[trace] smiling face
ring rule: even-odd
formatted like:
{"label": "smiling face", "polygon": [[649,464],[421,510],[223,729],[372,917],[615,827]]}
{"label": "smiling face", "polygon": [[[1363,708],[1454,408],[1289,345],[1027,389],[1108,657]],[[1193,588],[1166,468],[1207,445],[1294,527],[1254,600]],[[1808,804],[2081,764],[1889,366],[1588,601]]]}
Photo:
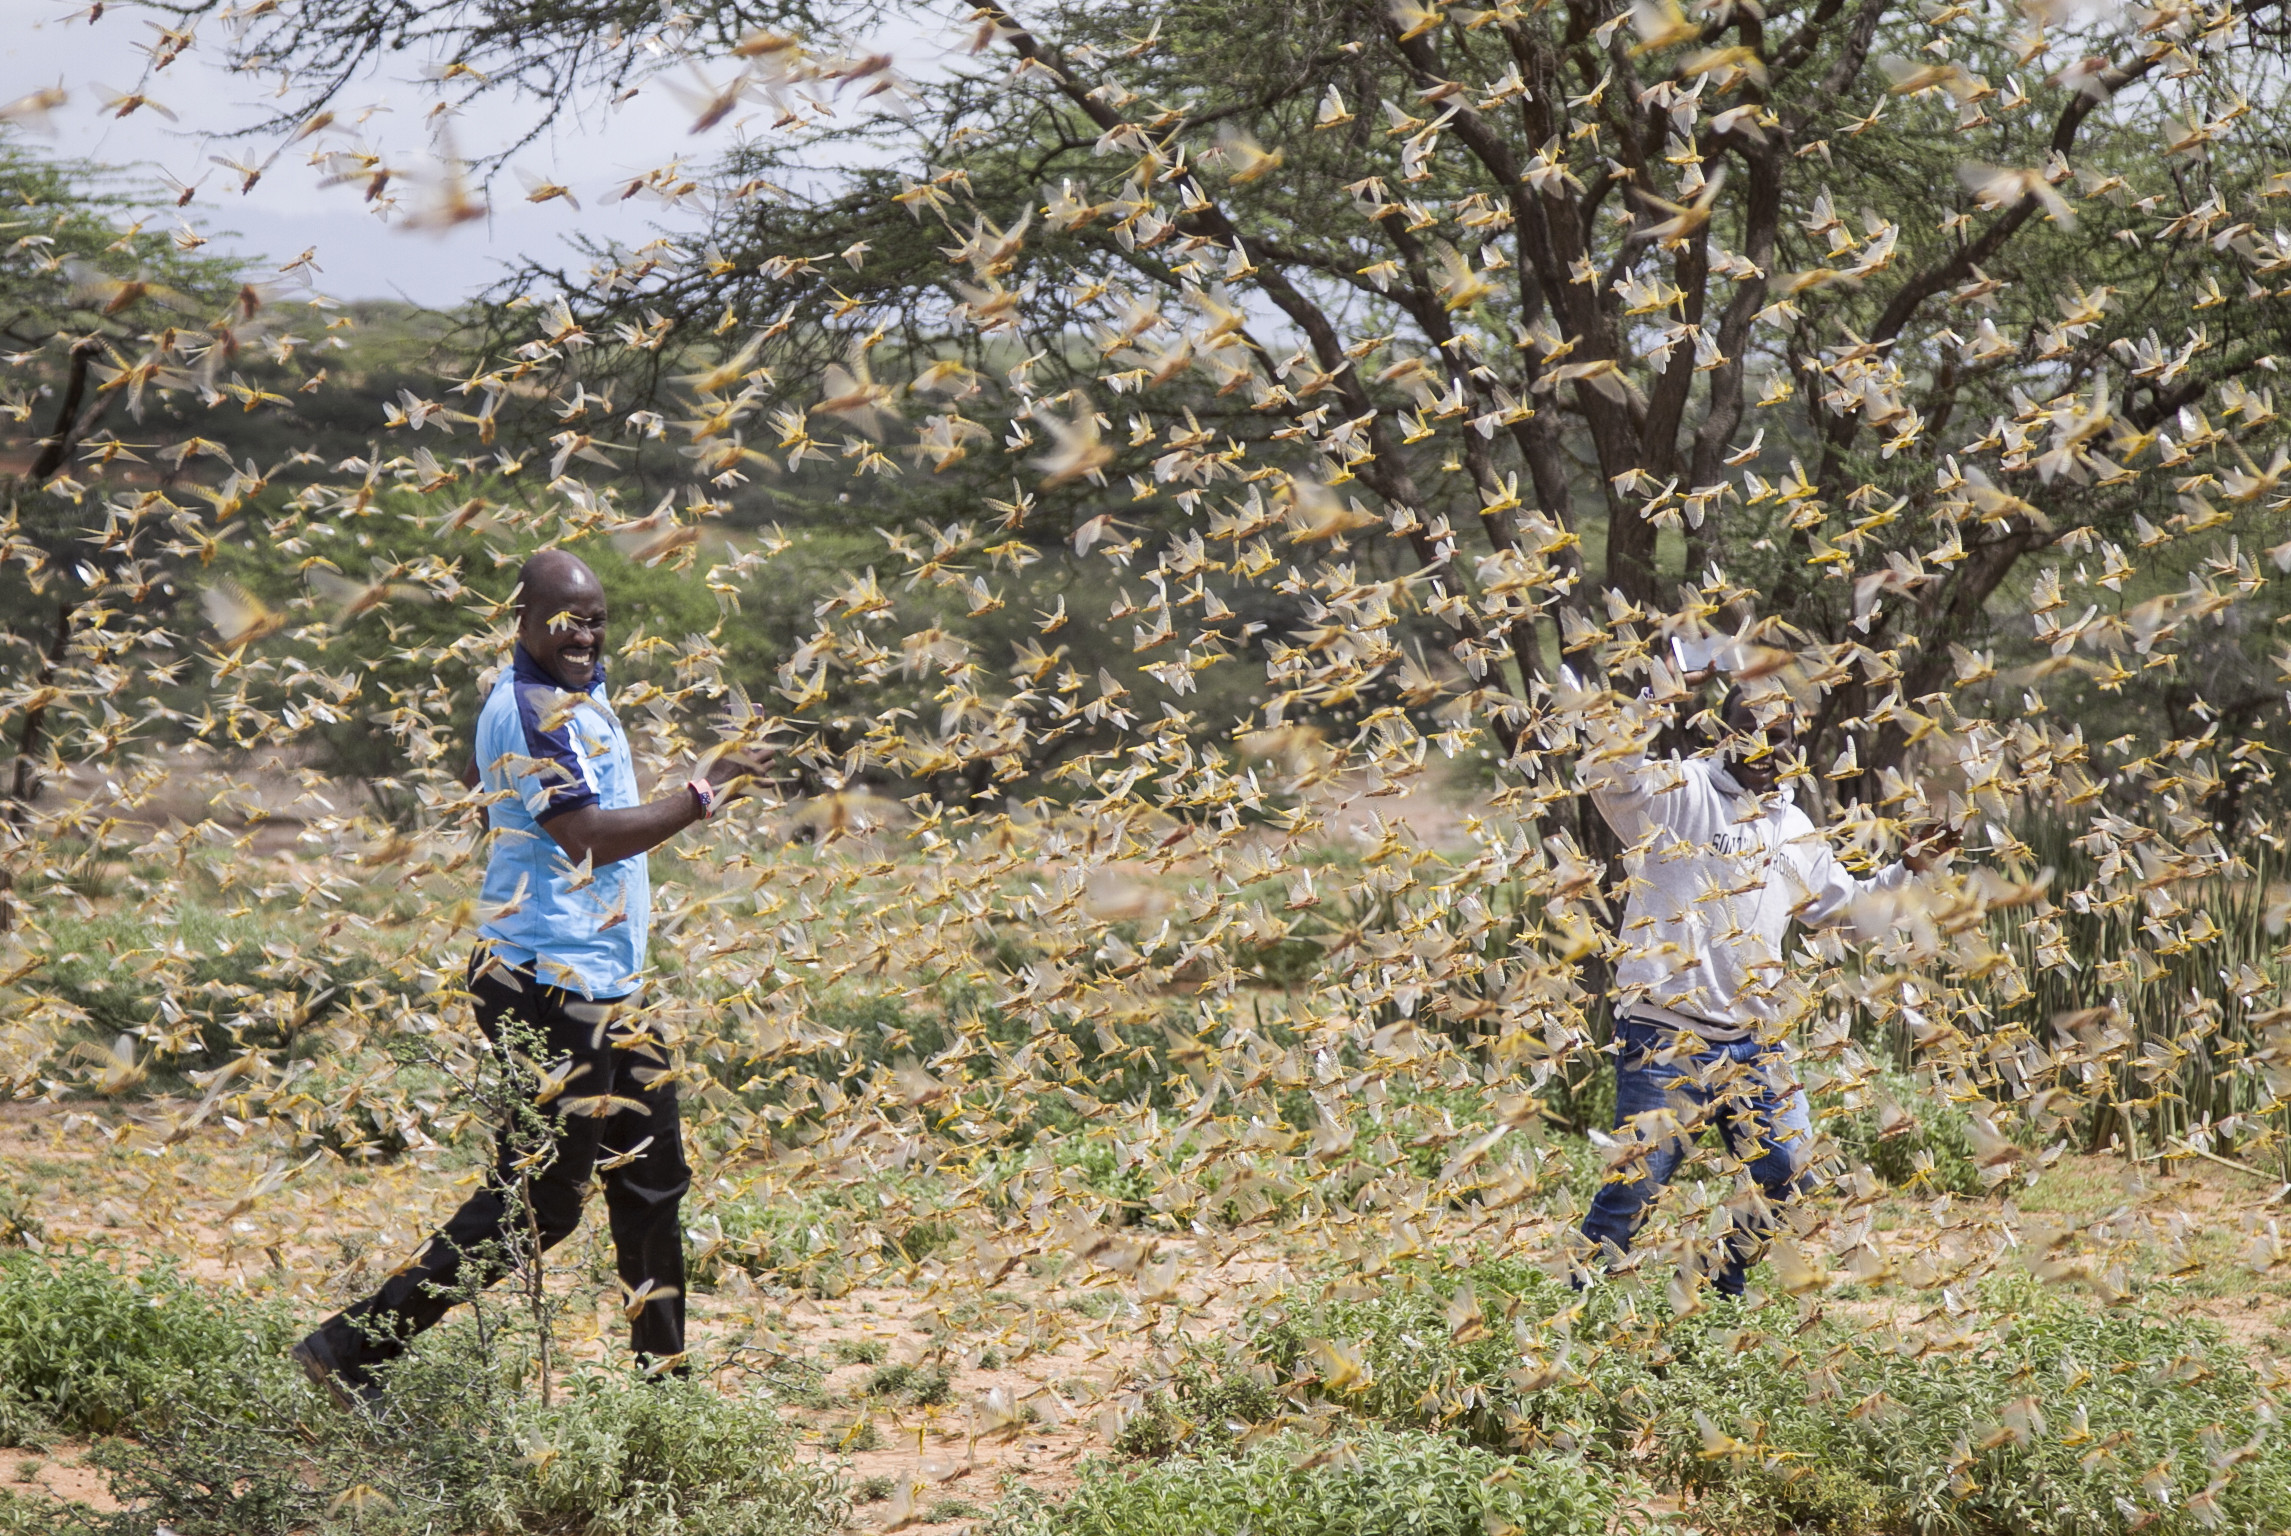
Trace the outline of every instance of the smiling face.
{"label": "smiling face", "polygon": [[541,670],[568,691],[585,691],[595,679],[604,643],[607,607],[602,585],[584,562],[558,551],[548,551],[529,560],[521,573],[522,592],[519,611],[518,641]]}

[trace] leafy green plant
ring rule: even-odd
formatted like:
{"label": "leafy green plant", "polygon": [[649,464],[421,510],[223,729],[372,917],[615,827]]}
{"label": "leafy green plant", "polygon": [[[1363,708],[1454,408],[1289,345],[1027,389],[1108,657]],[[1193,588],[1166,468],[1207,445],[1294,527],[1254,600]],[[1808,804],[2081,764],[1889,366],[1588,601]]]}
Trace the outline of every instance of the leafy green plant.
{"label": "leafy green plant", "polygon": [[94,1510],[81,1503],[65,1503],[37,1495],[0,1488],[0,1536],[64,1536],[65,1532],[79,1533],[92,1531],[96,1518]]}
{"label": "leafy green plant", "polygon": [[951,1377],[944,1369],[899,1363],[881,1366],[872,1372],[864,1388],[866,1395],[873,1397],[899,1396],[918,1406],[942,1405],[951,1397]]}
{"label": "leafy green plant", "polygon": [[1184,1450],[1202,1454],[1228,1449],[1246,1427],[1272,1420],[1282,1412],[1282,1404],[1271,1384],[1272,1373],[1261,1364],[1234,1368],[1230,1363],[1193,1359],[1180,1363],[1170,1393],[1151,1393],[1142,1409],[1130,1417],[1115,1442],[1116,1451],[1131,1458],[1156,1459]]}
{"label": "leafy green plant", "polygon": [[[43,1255],[19,1250],[0,1253],[0,1392],[16,1416],[35,1415],[68,1432],[105,1435],[136,1427],[202,1373],[224,1363],[243,1365],[281,1355],[293,1336],[284,1312],[234,1299],[217,1299],[163,1266],[126,1278],[87,1255]],[[29,1425],[10,1425],[19,1437]]]}
{"label": "leafy green plant", "polygon": [[983,1512],[976,1504],[957,1498],[947,1498],[935,1501],[924,1509],[921,1518],[928,1523],[939,1523],[976,1517]]}
{"label": "leafy green plant", "polygon": [[[839,1524],[847,1499],[833,1474],[795,1460],[793,1437],[762,1397],[728,1398],[704,1383],[603,1371],[568,1378],[551,1403],[532,1393],[534,1354],[522,1316],[486,1306],[439,1329],[387,1373],[387,1396],[375,1419],[345,1414],[286,1361],[294,1325],[283,1310],[206,1292],[166,1268],[123,1277],[91,1256],[17,1252],[0,1254],[0,1429],[21,1444],[47,1431],[114,1436],[97,1454],[128,1514],[98,1517],[34,1499],[0,1502],[0,1531],[61,1529],[68,1518],[125,1536],[164,1524],[187,1536],[459,1530],[479,1536],[552,1530],[594,1536],[804,1536]],[[23,1525],[18,1505],[38,1505],[49,1525]]]}
{"label": "leafy green plant", "polygon": [[1236,1458],[1178,1458],[1133,1470],[1102,1462],[1087,1467],[1080,1488],[1060,1507],[1035,1513],[1029,1529],[1043,1536],[1225,1536],[1244,1530],[1260,1536],[1476,1536],[1508,1531],[1524,1536],[1600,1536],[1643,1529],[1643,1519],[1628,1499],[1633,1483],[1575,1459],[1540,1451],[1513,1458],[1426,1433],[1363,1427],[1325,1436],[1292,1431],[1276,1435]]}
{"label": "leafy green plant", "polygon": [[1116,1220],[1126,1222],[1134,1220],[1144,1209],[1152,1187],[1147,1168],[1134,1160],[1124,1162],[1110,1142],[1103,1140],[1061,1142],[1060,1160],[1068,1163],[1088,1189],[1104,1197],[1112,1206]]}
{"label": "leafy green plant", "polygon": [[1828,1121],[1823,1128],[1837,1141],[1840,1151],[1898,1188],[1914,1185],[1933,1191],[1977,1196],[1986,1192],[1974,1155],[1967,1110],[1945,1096],[1925,1091],[1903,1074],[1882,1071],[1876,1083],[1897,1105],[1915,1107],[1910,1123],[1886,1134],[1874,1103]]}
{"label": "leafy green plant", "polygon": [[767,1407],[722,1395],[706,1384],[673,1380],[645,1383],[614,1372],[583,1380],[581,1389],[550,1409],[520,1411],[516,1433],[538,1450],[528,1472],[496,1470],[472,1504],[497,1501],[510,1517],[496,1527],[504,1531],[568,1528],[600,1536],[662,1536],[669,1532],[733,1536],[772,1536],[833,1528],[847,1503],[835,1474],[794,1460],[792,1436]]}
{"label": "leafy green plant", "polygon": [[852,1423],[832,1432],[832,1439],[839,1450],[866,1452],[880,1450],[884,1443],[880,1428],[872,1418],[863,1415]]}
{"label": "leafy green plant", "polygon": [[[1371,1423],[1435,1430],[1484,1449],[1538,1442],[1570,1446],[1611,1467],[1642,1466],[1663,1485],[1697,1495],[1696,1522],[1712,1532],[1897,1530],[1925,1536],[2062,1535],[2094,1530],[2273,1529],[2291,1503],[2291,1441],[2272,1434],[2271,1386],[2215,1326],[2199,1320],[2093,1307],[2022,1283],[1993,1286],[1961,1314],[1899,1331],[1824,1319],[1803,1330],[1787,1312],[1714,1304],[1693,1317],[1643,1317],[1646,1300],[1606,1286],[1579,1297],[1537,1270],[1496,1262],[1460,1272],[1407,1272],[1379,1295],[1268,1318],[1257,1336],[1263,1357],[1307,1395],[1334,1401]],[[1447,1303],[1467,1278],[1491,1321],[1509,1313],[1518,1331],[1492,1326],[1479,1338],[1451,1326]],[[1342,1373],[1333,1367],[1332,1345],[1351,1357]]]}
{"label": "leafy green plant", "polygon": [[516,1314],[494,1311],[456,1317],[387,1370],[384,1402],[374,1416],[344,1413],[297,1375],[280,1376],[269,1361],[237,1361],[180,1386],[146,1434],[99,1448],[116,1496],[133,1507],[138,1532],[160,1522],[187,1536],[396,1536],[443,1529],[484,1536],[561,1532],[595,1536],[807,1536],[839,1526],[850,1505],[838,1475],[795,1457],[793,1436],[762,1397],[726,1397],[707,1383],[605,1370],[568,1377],[547,1405],[531,1392],[533,1356]]}

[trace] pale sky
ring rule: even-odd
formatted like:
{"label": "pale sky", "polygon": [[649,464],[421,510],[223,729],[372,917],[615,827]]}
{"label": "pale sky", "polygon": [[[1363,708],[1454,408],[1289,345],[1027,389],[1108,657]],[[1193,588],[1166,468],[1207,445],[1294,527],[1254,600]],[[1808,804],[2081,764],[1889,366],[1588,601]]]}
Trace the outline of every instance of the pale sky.
{"label": "pale sky", "polygon": [[[655,83],[618,107],[590,103],[578,121],[563,119],[511,163],[543,179],[570,186],[583,204],[578,214],[560,200],[530,204],[523,181],[506,172],[490,188],[490,216],[439,234],[381,223],[366,210],[359,185],[320,186],[325,174],[306,162],[316,140],[282,152],[250,195],[240,195],[238,174],[208,162],[212,153],[253,163],[275,143],[220,137],[264,115],[252,81],[219,68],[215,43],[205,41],[147,82],[148,95],[177,114],[175,123],[142,108],[121,119],[103,109],[107,91],[135,91],[148,60],[138,45],[153,36],[146,15],[115,3],[97,23],[66,19],[62,0],[3,0],[11,26],[0,28],[0,102],[61,83],[71,99],[54,114],[55,134],[32,142],[57,155],[161,171],[204,185],[182,215],[213,243],[208,247],[285,263],[315,245],[319,290],[339,299],[400,296],[430,305],[452,304],[490,283],[519,253],[560,254],[572,232],[638,244],[666,228],[689,227],[701,216],[640,199],[606,204],[608,185],[681,154],[695,167],[706,165],[736,141],[743,120],[737,117],[699,137],[688,132],[692,114]],[[437,96],[417,81],[421,60],[406,60],[403,79],[375,78],[352,86],[335,103],[343,121],[367,106],[384,106],[360,130],[395,165],[430,164],[433,141],[423,117]],[[504,99],[482,101],[454,117],[456,147],[472,158],[515,140],[539,116],[536,108]],[[411,208],[423,198],[419,188],[405,188],[400,207]],[[323,142],[340,149],[353,141],[336,133]],[[149,228],[173,227],[172,208]]]}

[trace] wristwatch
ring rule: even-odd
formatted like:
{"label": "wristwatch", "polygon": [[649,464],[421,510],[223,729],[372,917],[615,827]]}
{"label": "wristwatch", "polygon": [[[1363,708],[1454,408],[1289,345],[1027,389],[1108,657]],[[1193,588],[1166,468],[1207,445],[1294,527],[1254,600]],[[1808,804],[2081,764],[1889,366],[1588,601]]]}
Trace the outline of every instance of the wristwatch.
{"label": "wristwatch", "polygon": [[719,802],[719,790],[704,777],[695,777],[687,782],[687,787],[694,797],[698,805],[701,819],[710,819]]}

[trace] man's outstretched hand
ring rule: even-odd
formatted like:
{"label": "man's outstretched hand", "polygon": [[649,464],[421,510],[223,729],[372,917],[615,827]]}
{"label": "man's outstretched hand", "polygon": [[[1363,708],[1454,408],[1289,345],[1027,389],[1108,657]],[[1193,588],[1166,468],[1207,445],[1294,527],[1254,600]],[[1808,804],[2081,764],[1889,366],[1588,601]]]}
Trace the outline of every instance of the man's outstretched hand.
{"label": "man's outstretched hand", "polygon": [[702,771],[706,780],[727,801],[751,794],[763,783],[776,759],[776,751],[768,745],[725,750],[705,758]]}
{"label": "man's outstretched hand", "polygon": [[1941,823],[1923,836],[1913,840],[1905,852],[1903,863],[1914,873],[1923,874],[1946,863],[1948,857],[1962,847],[1962,834],[1955,828]]}

